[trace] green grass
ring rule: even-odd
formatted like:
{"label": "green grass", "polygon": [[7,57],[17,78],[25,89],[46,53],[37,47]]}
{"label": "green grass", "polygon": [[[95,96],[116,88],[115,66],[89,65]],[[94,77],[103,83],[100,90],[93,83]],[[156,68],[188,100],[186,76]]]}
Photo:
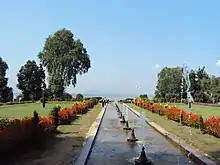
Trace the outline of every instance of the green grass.
{"label": "green grass", "polygon": [[[53,134],[53,136],[49,136],[45,145],[42,149],[34,150],[28,151],[30,152],[25,153],[25,155],[18,160],[14,160],[16,161],[16,165],[25,165],[30,164],[34,165],[41,164],[51,164],[49,165],[58,164],[74,164],[74,163],[78,156],[85,142],[86,137],[90,127],[95,120],[98,115],[101,111],[102,109],[101,104],[97,104],[93,109],[89,109],[87,113],[82,115],[78,115],[77,119],[73,121],[70,125],[61,125],[56,129],[60,132],[57,134]],[[68,105],[68,101],[67,103],[62,103]],[[57,103],[51,103],[53,105]]]}
{"label": "green grass", "polygon": [[[215,161],[220,164],[220,147],[219,149],[220,143],[220,139],[215,137],[211,135],[205,135],[200,133],[199,129],[192,128],[192,135],[191,140],[192,138],[192,143],[190,143],[202,153],[207,154]],[[164,117],[157,114],[152,113],[149,111],[142,108],[138,107],[133,104],[128,104],[130,107],[138,111],[138,112],[142,112],[144,111],[147,118],[151,121],[157,124],[163,128],[167,131],[175,135],[176,135],[182,139],[187,143],[190,144],[189,135],[189,131],[188,127],[184,126],[180,126],[179,123],[169,120],[168,120]]]}
{"label": "green grass", "polygon": [[6,105],[0,106],[0,118],[8,118],[12,119],[17,118],[22,118],[26,116],[32,116],[34,110],[35,110],[42,116],[48,116],[49,113],[53,107],[54,106],[57,104],[59,104],[63,107],[70,106],[74,103],[70,101],[68,102],[50,102],[46,103],[46,107],[44,108],[42,108],[42,104],[40,103],[28,103],[24,104]]}
{"label": "green grass", "polygon": [[[193,112],[197,114],[202,116],[203,118],[207,118],[211,116],[219,116],[220,118],[220,107],[215,107],[200,105],[193,104],[191,110]],[[188,111],[188,105],[179,103],[168,103],[171,105],[175,105],[180,108],[186,110],[184,111]]]}

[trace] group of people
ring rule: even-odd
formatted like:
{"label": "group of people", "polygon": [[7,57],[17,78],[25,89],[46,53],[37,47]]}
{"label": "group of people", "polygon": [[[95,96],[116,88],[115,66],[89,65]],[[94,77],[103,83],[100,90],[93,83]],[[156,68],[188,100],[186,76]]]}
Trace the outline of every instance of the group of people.
{"label": "group of people", "polygon": [[102,107],[103,107],[109,103],[109,100],[105,99],[103,99],[102,102]]}

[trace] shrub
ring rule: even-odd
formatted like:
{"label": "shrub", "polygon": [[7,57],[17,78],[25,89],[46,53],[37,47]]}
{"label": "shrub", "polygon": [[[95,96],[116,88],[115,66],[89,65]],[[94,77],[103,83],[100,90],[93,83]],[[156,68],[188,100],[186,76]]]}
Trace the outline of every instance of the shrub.
{"label": "shrub", "polygon": [[204,122],[202,116],[200,114],[199,121],[199,127],[201,132],[203,133],[204,131]]}
{"label": "shrub", "polygon": [[58,116],[59,111],[61,108],[61,106],[60,105],[56,105],[56,107],[55,105],[49,115],[52,120],[53,120],[53,125],[54,123],[55,129],[59,124],[59,114]]}
{"label": "shrub", "polygon": [[203,122],[203,120],[202,116],[198,116],[197,114],[191,113],[190,114],[190,120],[189,117],[189,113],[176,107],[177,106],[169,106],[168,104],[164,105],[158,104],[152,104],[152,102],[147,101],[139,99],[136,99],[134,103],[134,104],[150,111],[153,113],[156,113],[162,116],[165,116],[167,119],[172,120],[178,122],[180,121],[180,116],[182,120],[182,124],[188,126],[196,128],[200,128],[203,133],[207,133],[208,134],[213,135],[216,137],[220,137],[220,117],[211,117],[207,119]]}
{"label": "shrub", "polygon": [[83,99],[83,95],[79,93],[79,94],[76,95],[76,99],[79,101],[82,101]]}
{"label": "shrub", "polygon": [[204,124],[205,128],[204,129],[204,133],[210,134],[215,136],[216,137],[220,138],[220,117],[209,117],[209,118],[205,120]]}
{"label": "shrub", "polygon": [[76,104],[71,107],[67,108],[63,108],[59,105],[54,106],[50,113],[49,117],[40,117],[36,111],[33,112],[33,116],[29,117],[26,117],[22,119],[13,119],[15,120],[1,119],[0,122],[0,153],[1,163],[3,160],[3,158],[7,158],[21,152],[33,147],[41,147],[46,142],[48,134],[52,131],[53,133],[56,128],[54,125],[58,126],[58,124],[68,124],[75,119],[78,112],[86,113],[89,107],[93,107],[97,103],[97,99],[92,99],[87,101]]}

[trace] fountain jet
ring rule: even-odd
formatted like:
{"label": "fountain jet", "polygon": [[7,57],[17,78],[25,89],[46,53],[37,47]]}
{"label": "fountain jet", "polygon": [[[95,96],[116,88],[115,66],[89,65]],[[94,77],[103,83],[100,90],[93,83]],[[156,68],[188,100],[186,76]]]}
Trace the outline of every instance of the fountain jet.
{"label": "fountain jet", "polygon": [[121,120],[122,116],[122,112],[118,112],[118,118],[120,118]]}
{"label": "fountain jet", "polygon": [[135,165],[153,165],[153,163],[147,158],[144,150],[146,149],[143,147],[142,146],[142,150],[140,155],[139,158],[135,159]]}
{"label": "fountain jet", "polygon": [[133,128],[131,134],[131,136],[126,140],[129,142],[135,142],[139,140],[135,137],[134,130]]}

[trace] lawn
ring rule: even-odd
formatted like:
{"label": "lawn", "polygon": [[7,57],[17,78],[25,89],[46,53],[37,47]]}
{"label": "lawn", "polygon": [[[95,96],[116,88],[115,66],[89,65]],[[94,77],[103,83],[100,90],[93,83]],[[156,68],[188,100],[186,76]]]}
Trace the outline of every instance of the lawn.
{"label": "lawn", "polygon": [[42,108],[42,104],[40,103],[28,103],[24,104],[6,105],[0,106],[0,118],[8,118],[12,119],[17,118],[22,118],[26,116],[30,116],[32,115],[34,110],[35,110],[42,116],[48,116],[48,115],[50,111],[56,104],[60,104],[62,107],[69,106],[70,106],[74,103],[70,101],[64,101],[62,102],[50,102],[46,103],[46,107],[44,108]]}
{"label": "lawn", "polygon": [[[192,128],[192,139],[191,137],[192,146],[193,146],[198,149],[201,153],[206,154],[207,154],[215,161],[220,164],[220,147],[219,149],[220,143],[220,139],[210,135],[204,135],[200,133],[199,129]],[[176,135],[182,139],[187,143],[190,144],[189,134],[189,130],[188,127],[184,126],[180,126],[179,123],[169,120],[168,120],[164,117],[154,113],[152,113],[149,111],[134,105],[135,104],[127,104],[132,108],[133,108],[139,112],[145,112],[146,116],[150,121],[154,122],[163,128],[167,131],[175,135]],[[209,113],[209,116],[212,115],[214,115],[214,113]],[[200,112],[198,107],[198,110],[196,110],[201,113],[201,109]],[[204,109],[209,108],[204,106]],[[205,115],[207,118],[208,114]],[[197,107],[195,104],[194,107],[196,106]],[[207,110],[206,113],[208,113]],[[211,110],[212,106],[210,109]]]}
{"label": "lawn", "polygon": [[[207,118],[211,116],[220,116],[220,107],[215,107],[200,105],[193,104],[191,110],[193,112],[199,115],[202,115],[203,118]],[[188,105],[179,103],[168,103],[171,105],[175,105],[180,108],[186,110],[184,111],[188,111]]]}
{"label": "lawn", "polygon": [[58,132],[59,130],[60,134],[58,134],[54,137],[49,139],[45,149],[44,151],[40,150],[35,152],[30,152],[25,155],[22,159],[15,164],[16,165],[37,165],[42,164],[40,165],[46,164],[53,165],[58,164],[67,165],[74,164],[74,163],[80,152],[84,144],[87,133],[88,132],[90,127],[102,109],[101,104],[97,104],[94,108],[89,110],[86,114],[80,115],[77,116],[79,117],[75,120],[69,125],[60,125],[58,128]]}

